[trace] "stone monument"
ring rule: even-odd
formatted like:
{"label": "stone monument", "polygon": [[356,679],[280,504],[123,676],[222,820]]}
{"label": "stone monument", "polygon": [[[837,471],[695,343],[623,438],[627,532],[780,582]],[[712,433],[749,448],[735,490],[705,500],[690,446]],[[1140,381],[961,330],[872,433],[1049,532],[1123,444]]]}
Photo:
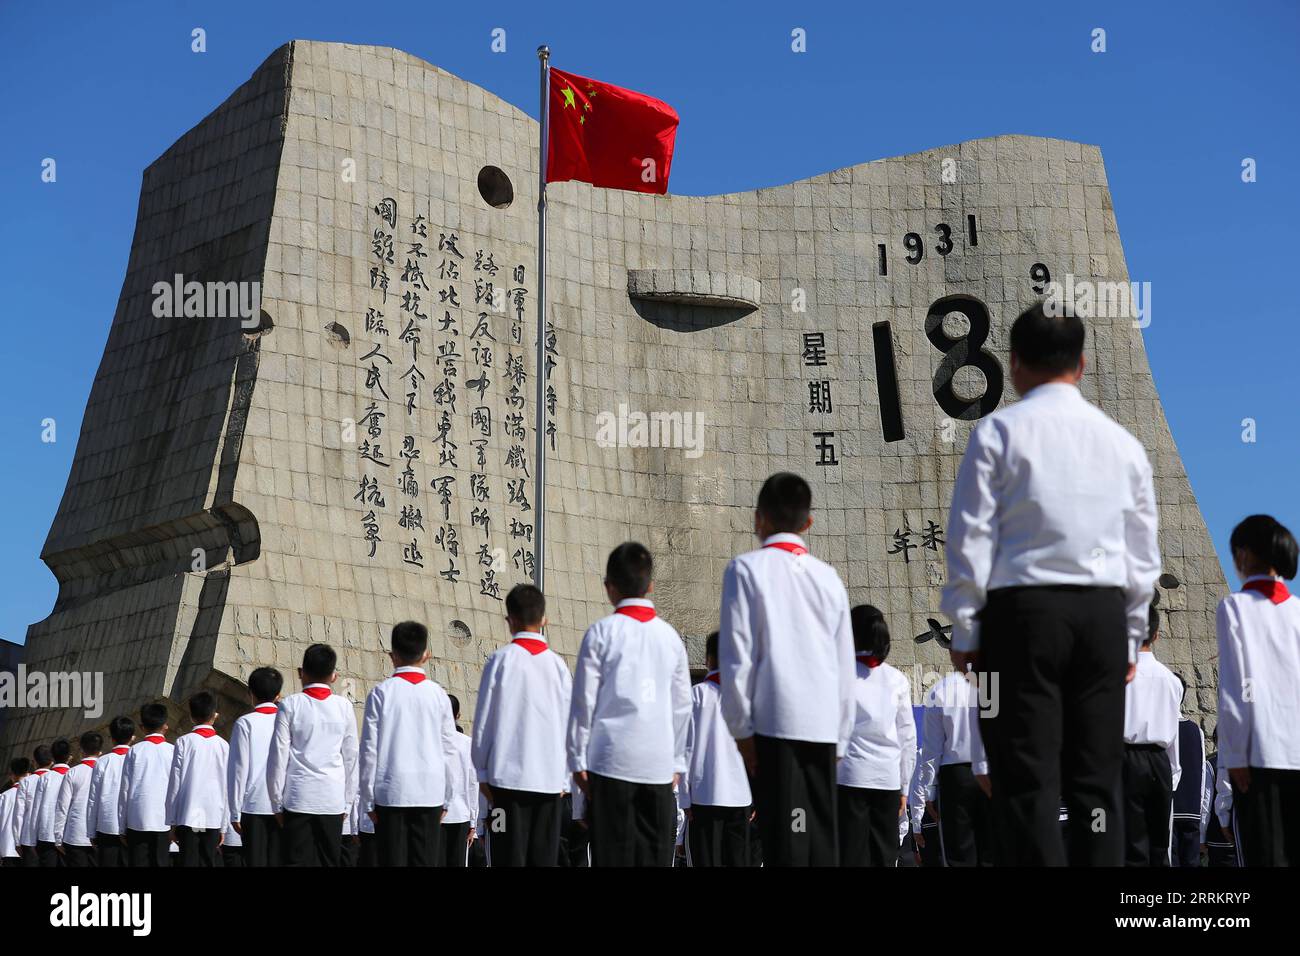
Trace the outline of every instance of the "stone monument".
{"label": "stone monument", "polygon": [[[413,56],[389,49],[298,40],[277,49],[249,80],[145,170],[130,261],[61,505],[41,556],[60,582],[54,610],[27,633],[27,669],[104,672],[105,721],[148,700],[168,700],[181,730],[183,700],[201,686],[220,692],[224,724],[246,709],[242,681],[260,664],[280,667],[291,691],[304,646],[322,640],[339,649],[340,690],[358,702],[388,672],[387,633],[394,621],[413,617],[430,625],[434,676],[472,712],[481,662],[506,638],[503,595],[533,572],[538,123],[512,105]],[[546,390],[548,602],[552,643],[571,661],[587,623],[608,611],[601,579],[608,550],[627,538],[644,541],[657,557],[656,603],[686,638],[694,664],[717,618],[722,570],[731,555],[754,546],[751,514],[761,480],[778,469],[800,472],[815,488],[811,550],[837,567],[853,599],[882,607],[894,633],[894,664],[936,670],[946,658],[938,607],[950,486],[973,421],[1014,397],[1005,370],[1009,322],[1055,280],[1127,289],[1127,272],[1099,149],[1054,139],[1004,135],[863,164],[748,194],[657,197],[566,183],[550,185]],[[1091,321],[1083,393],[1143,440],[1155,469],[1165,570],[1158,596],[1167,617],[1161,655],[1189,684],[1184,710],[1212,727],[1215,695],[1214,605],[1227,588],[1151,380],[1140,327],[1128,315]],[[17,710],[4,728],[7,751],[93,724],[73,710]],[[252,288],[261,298],[251,317],[221,309]]]}

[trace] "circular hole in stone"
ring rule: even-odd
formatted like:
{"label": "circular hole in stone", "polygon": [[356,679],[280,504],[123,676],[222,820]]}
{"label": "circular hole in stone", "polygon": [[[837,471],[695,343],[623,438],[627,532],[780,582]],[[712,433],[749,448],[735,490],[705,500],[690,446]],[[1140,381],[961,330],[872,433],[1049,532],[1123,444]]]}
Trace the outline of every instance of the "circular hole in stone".
{"label": "circular hole in stone", "polygon": [[472,638],[471,632],[469,628],[464,622],[458,620],[454,620],[448,625],[447,636],[449,641],[456,647],[461,648],[468,646]]}
{"label": "circular hole in stone", "polygon": [[498,167],[488,165],[482,168],[478,175],[477,183],[480,194],[488,205],[498,209],[506,209],[511,205],[514,195],[512,183],[506,173]]}
{"label": "circular hole in stone", "polygon": [[347,329],[341,324],[337,322],[330,322],[325,328],[327,339],[332,345],[345,348],[350,345],[350,335]]}
{"label": "circular hole in stone", "polygon": [[1162,587],[1168,589],[1175,589],[1181,586],[1181,582],[1174,574],[1166,572],[1161,574],[1158,580],[1158,584]]}
{"label": "circular hole in stone", "polygon": [[274,327],[273,321],[269,314],[263,309],[259,314],[258,320],[256,326],[252,323],[251,318],[243,321],[243,334],[249,337],[256,337],[270,332]]}
{"label": "circular hole in stone", "polygon": [[964,366],[955,370],[952,381],[954,395],[960,400],[965,402],[976,401],[985,393],[987,386],[987,381],[982,371],[974,366]]}
{"label": "circular hole in stone", "polygon": [[946,313],[942,321],[942,330],[947,337],[954,340],[964,338],[970,331],[970,320],[966,315],[957,311]]}

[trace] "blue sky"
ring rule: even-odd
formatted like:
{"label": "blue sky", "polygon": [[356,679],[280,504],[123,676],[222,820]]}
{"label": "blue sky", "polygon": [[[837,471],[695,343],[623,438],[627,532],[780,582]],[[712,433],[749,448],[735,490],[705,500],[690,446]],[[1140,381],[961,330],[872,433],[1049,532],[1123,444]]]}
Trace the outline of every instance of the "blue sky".
{"label": "blue sky", "polygon": [[[1011,2],[838,3],[368,4],[333,0],[205,3],[175,1],[68,4],[57,17],[40,4],[6,3],[0,11],[0,266],[5,282],[5,373],[0,380],[0,500],[4,501],[0,638],[22,641],[27,625],[48,615],[58,589],[38,556],[66,483],[84,408],[121,288],[144,168],[239,85],[282,41],[304,38],[396,46],[426,59],[537,114],[536,45],[548,42],[557,66],[651,93],[672,103],[682,118],[672,173],[673,192],[706,194],[778,184],[869,160],[1005,132],[1057,136],[1102,147],[1131,277],[1153,283],[1153,322],[1145,332],[1151,365],[1176,442],[1221,557],[1234,522],[1261,510],[1300,530],[1295,470],[1300,464],[1300,425],[1294,408],[1297,299],[1283,292],[1300,254],[1300,190],[1294,158],[1300,155],[1300,5],[1292,2],[1071,3]],[[206,29],[207,53],[191,53],[191,29]],[[44,157],[57,159],[57,183],[39,180]],[[505,28],[507,52],[491,53],[491,30]],[[1257,160],[1258,182],[1240,180],[1244,157]],[[791,30],[806,30],[807,53],[791,52]],[[1091,31],[1105,28],[1107,52],[1091,53]],[[56,421],[57,441],[41,442],[42,420]],[[1257,441],[1241,441],[1244,418],[1256,420]]]}

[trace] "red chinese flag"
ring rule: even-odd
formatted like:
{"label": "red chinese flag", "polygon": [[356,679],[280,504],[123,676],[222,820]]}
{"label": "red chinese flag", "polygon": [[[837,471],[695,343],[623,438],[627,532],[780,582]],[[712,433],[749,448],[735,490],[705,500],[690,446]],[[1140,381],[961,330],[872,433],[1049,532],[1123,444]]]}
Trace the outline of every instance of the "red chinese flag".
{"label": "red chinese flag", "polygon": [[549,135],[546,182],[577,180],[604,187],[658,194],[666,194],[676,130],[680,118],[668,104],[643,94],[551,68],[550,73]]}

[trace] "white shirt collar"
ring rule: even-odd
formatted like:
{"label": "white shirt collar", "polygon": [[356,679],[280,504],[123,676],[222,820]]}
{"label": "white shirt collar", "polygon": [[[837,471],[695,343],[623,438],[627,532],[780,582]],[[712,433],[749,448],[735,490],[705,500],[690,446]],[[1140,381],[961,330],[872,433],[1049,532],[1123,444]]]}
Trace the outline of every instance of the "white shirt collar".
{"label": "white shirt collar", "polygon": [[311,683],[313,684],[304,685],[303,689],[304,691],[311,688],[325,688],[329,689],[330,685],[326,683]]}
{"label": "white shirt collar", "polygon": [[423,673],[423,667],[416,665],[407,665],[396,667],[393,674],[417,672]]}
{"label": "white shirt collar", "polygon": [[773,534],[762,541],[764,547],[777,543],[787,543],[794,544],[807,549],[806,543],[798,534],[780,532]]}
{"label": "white shirt collar", "polygon": [[1021,399],[1028,399],[1032,397],[1044,398],[1049,397],[1083,398],[1077,385],[1065,382],[1047,382],[1031,388]]}
{"label": "white shirt collar", "polygon": [[1258,580],[1267,581],[1280,580],[1278,577],[1267,574],[1258,574],[1256,575],[1251,575],[1244,580],[1243,584]]}
{"label": "white shirt collar", "polygon": [[652,608],[655,606],[649,598],[625,598],[616,605],[616,609],[628,606],[636,606]]}
{"label": "white shirt collar", "polygon": [[527,639],[536,640],[544,643],[548,643],[546,637],[539,632],[522,630],[512,635],[512,639]]}
{"label": "white shirt collar", "polygon": [[197,725],[192,729],[196,731],[200,729],[214,729],[213,725],[205,723],[206,724]]}

